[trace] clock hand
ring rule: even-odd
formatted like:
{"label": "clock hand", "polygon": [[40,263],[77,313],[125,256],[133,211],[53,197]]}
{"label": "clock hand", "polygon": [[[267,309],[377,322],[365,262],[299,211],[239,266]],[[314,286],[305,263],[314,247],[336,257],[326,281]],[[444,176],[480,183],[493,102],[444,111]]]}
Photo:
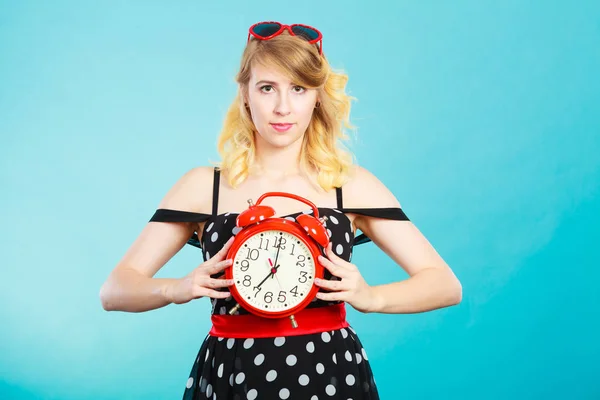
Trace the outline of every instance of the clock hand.
{"label": "clock hand", "polygon": [[[278,248],[275,259],[275,264],[276,266],[271,268],[271,270],[267,276],[256,286],[255,285],[254,289],[260,289],[260,288],[265,281],[270,277],[272,277],[277,270],[279,266],[277,263],[280,247],[279,245]],[[269,261],[270,263],[270,259],[269,257]]]}

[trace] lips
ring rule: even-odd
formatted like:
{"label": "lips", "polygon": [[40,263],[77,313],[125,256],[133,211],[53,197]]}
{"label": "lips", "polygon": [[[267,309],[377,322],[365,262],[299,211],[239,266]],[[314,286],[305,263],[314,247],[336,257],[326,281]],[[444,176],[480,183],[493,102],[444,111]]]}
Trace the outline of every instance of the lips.
{"label": "lips", "polygon": [[294,124],[288,123],[272,123],[270,124],[276,131],[280,132],[284,132],[290,129]]}

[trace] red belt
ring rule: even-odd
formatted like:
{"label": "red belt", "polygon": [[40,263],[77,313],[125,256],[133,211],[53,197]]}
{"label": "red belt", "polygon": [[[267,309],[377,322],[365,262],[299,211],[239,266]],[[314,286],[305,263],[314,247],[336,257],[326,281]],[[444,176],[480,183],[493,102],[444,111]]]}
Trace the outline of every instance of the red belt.
{"label": "red belt", "polygon": [[303,335],[345,328],[349,326],[346,317],[345,302],[336,305],[306,309],[294,314],[298,327],[294,329],[289,318],[263,318],[253,314],[239,315],[211,315],[213,325],[208,335],[229,338],[262,338]]}

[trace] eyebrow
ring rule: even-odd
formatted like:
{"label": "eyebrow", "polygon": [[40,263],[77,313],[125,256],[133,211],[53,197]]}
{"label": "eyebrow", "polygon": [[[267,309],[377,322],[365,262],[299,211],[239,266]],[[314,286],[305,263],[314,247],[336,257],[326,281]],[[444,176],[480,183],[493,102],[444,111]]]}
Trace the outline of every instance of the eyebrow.
{"label": "eyebrow", "polygon": [[261,85],[265,84],[275,86],[277,86],[277,83],[273,81],[262,80],[258,82],[257,82],[255,86],[255,87]]}

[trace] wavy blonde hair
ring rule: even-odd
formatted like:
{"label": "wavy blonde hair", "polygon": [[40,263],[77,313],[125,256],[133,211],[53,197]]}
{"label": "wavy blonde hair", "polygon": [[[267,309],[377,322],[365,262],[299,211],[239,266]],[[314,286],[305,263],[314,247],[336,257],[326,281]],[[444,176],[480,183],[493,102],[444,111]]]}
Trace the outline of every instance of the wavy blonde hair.
{"label": "wavy blonde hair", "polygon": [[311,168],[317,171],[316,185],[327,191],[343,185],[349,177],[354,157],[346,148],[343,142],[349,138],[345,130],[354,128],[349,121],[349,117],[352,98],[344,92],[348,78],[346,74],[333,71],[325,57],[320,55],[316,45],[285,33],[269,40],[251,40],[244,50],[236,80],[239,86],[238,92],[226,115],[217,145],[222,161],[218,164],[222,170],[227,171],[227,180],[232,187],[236,187],[247,178],[255,156],[255,136],[256,129],[249,111],[244,102],[248,89],[251,73],[251,67],[256,63],[277,68],[286,73],[296,85],[317,89],[320,105],[314,111],[308,127],[304,135],[300,157],[300,167],[309,177]]}

